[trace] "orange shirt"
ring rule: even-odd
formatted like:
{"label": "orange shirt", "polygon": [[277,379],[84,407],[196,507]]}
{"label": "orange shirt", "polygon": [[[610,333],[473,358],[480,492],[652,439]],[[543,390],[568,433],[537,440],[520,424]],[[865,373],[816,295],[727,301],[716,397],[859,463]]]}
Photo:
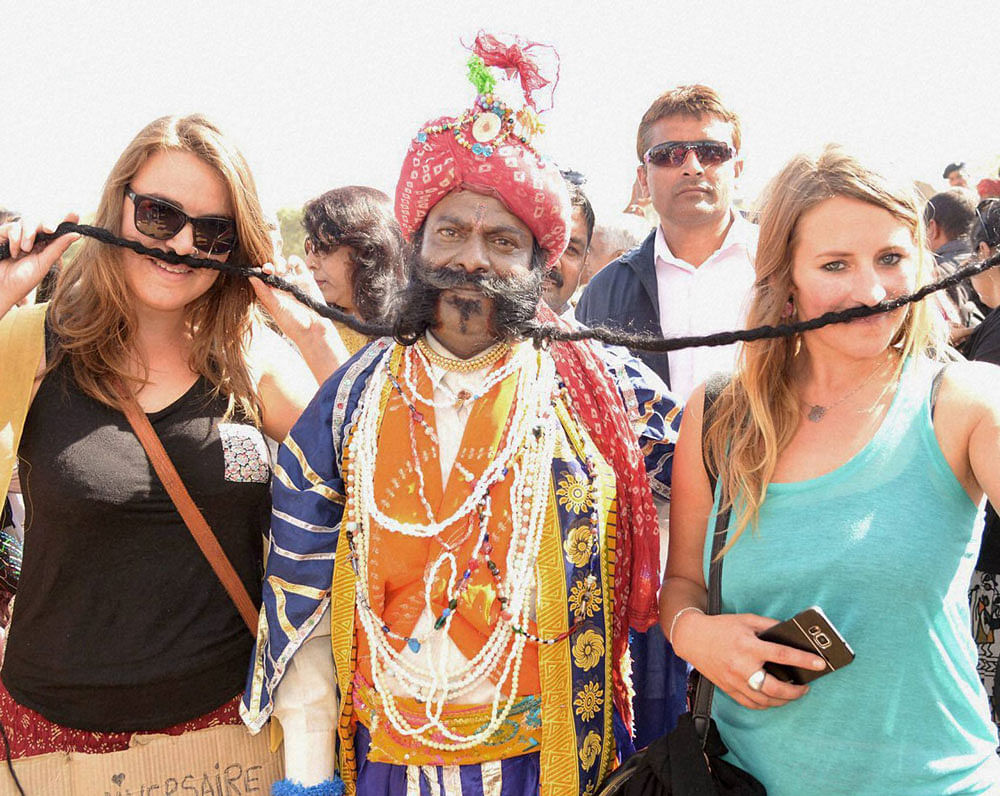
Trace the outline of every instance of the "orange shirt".
{"label": "orange shirt", "polygon": [[[425,572],[445,549],[453,550],[460,579],[480,541],[481,532],[473,514],[472,528],[468,517],[461,518],[438,537],[420,538],[392,533],[372,522],[370,527],[369,596],[372,608],[397,635],[410,636],[424,609]],[[442,483],[437,447],[418,422],[414,424],[413,434],[422,469],[427,500],[435,511],[435,522],[452,514],[471,493],[474,482],[464,480],[459,464],[478,479],[500,450],[512,410],[517,379],[516,372],[503,380],[473,404],[460,447],[447,484]],[[375,473],[375,495],[381,511],[402,522],[426,522],[428,517],[417,492],[418,486],[411,449],[410,410],[401,396],[390,387],[379,431],[379,455]],[[468,660],[482,649],[501,617],[494,578],[480,557],[450,622],[449,637]],[[503,571],[511,536],[510,491],[514,473],[510,473],[490,490],[493,508],[488,527],[492,549],[490,557]],[[538,651],[531,643],[525,647],[517,695],[539,694]],[[447,605],[448,567],[441,567],[430,590],[436,618]],[[371,683],[370,652],[365,634],[358,633],[358,671]],[[426,373],[420,368],[416,387],[423,396],[433,391]],[[434,427],[434,408],[420,404],[419,409],[428,425]],[[402,650],[405,642],[391,638],[394,648]],[[527,630],[536,632],[533,622]]]}

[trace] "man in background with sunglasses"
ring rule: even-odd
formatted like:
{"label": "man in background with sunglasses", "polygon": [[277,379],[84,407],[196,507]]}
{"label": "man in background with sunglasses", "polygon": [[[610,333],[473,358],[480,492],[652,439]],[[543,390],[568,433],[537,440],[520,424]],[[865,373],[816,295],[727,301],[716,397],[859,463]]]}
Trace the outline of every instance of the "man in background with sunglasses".
{"label": "man in background with sunglasses", "polygon": [[[626,253],[592,277],[577,306],[576,318],[588,326],[603,326],[667,337],[702,335],[743,327],[754,276],[753,262],[758,229],[743,218],[732,206],[734,185],[742,170],[740,121],[714,90],[701,84],[674,88],[657,98],[642,117],[637,133],[638,179],[641,189],[649,196],[660,222],[639,247]],[[637,749],[671,730],[685,707],[687,665],[674,655],[658,627],[632,639]],[[684,401],[695,387],[714,372],[734,369],[737,346],[687,349],[671,353],[633,352],[655,371]],[[665,560],[666,534],[661,534],[661,562]]]}
{"label": "man in background with sunglasses", "polygon": [[[641,119],[637,136],[638,178],[641,189],[649,195],[660,222],[640,247],[612,262],[590,282],[577,307],[577,318],[589,326],[600,325],[670,337],[708,334],[742,326],[753,277],[752,259],[756,248],[757,228],[745,220],[732,206],[734,185],[744,166],[740,154],[741,132],[739,118],[724,106],[715,90],[700,84],[675,88],[657,98]],[[685,398],[712,372],[732,369],[736,347],[698,348],[664,354],[636,352],[679,396]]]}

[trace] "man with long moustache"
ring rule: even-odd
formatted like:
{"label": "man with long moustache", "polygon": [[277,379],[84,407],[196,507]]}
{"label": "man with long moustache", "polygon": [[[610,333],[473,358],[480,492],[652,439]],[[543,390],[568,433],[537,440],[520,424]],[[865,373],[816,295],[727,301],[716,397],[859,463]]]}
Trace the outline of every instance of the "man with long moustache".
{"label": "man with long moustache", "polygon": [[[400,302],[395,338],[374,341],[328,380],[285,441],[275,469],[273,518],[258,642],[243,714],[254,731],[274,712],[284,730],[286,777],[275,793],[337,793],[342,784],[357,794],[591,794],[629,746],[631,715],[626,656],[629,625],[644,631],[656,618],[658,528],[650,487],[666,497],[679,409],[649,369],[588,342],[537,347],[518,336],[527,322],[556,320],[540,300],[543,276],[566,248],[571,207],[563,178],[530,145],[537,104],[552,87],[542,62],[555,56],[551,48],[520,41],[513,46],[481,32],[469,67],[477,102],[462,115],[428,122],[410,145],[396,191],[396,214],[413,247],[412,277]],[[492,68],[519,75],[526,106],[516,113],[500,95]]]}

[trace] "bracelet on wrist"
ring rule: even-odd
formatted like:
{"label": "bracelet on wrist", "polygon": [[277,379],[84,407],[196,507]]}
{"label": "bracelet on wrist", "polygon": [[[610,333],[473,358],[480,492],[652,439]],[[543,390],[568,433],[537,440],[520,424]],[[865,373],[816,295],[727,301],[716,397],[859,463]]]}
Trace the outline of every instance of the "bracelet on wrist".
{"label": "bracelet on wrist", "polygon": [[676,612],[671,623],[667,638],[672,647],[674,643],[673,641],[674,633],[679,618],[686,613],[691,612],[696,612],[705,616],[705,612],[701,609],[695,606],[687,606]]}

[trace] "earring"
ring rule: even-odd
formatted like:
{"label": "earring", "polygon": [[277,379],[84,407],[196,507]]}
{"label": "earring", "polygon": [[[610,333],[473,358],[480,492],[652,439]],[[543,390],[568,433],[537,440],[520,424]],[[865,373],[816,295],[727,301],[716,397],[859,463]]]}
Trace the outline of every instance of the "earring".
{"label": "earring", "polygon": [[192,250],[194,258],[199,258],[203,255],[202,254],[198,248],[192,246]]}

